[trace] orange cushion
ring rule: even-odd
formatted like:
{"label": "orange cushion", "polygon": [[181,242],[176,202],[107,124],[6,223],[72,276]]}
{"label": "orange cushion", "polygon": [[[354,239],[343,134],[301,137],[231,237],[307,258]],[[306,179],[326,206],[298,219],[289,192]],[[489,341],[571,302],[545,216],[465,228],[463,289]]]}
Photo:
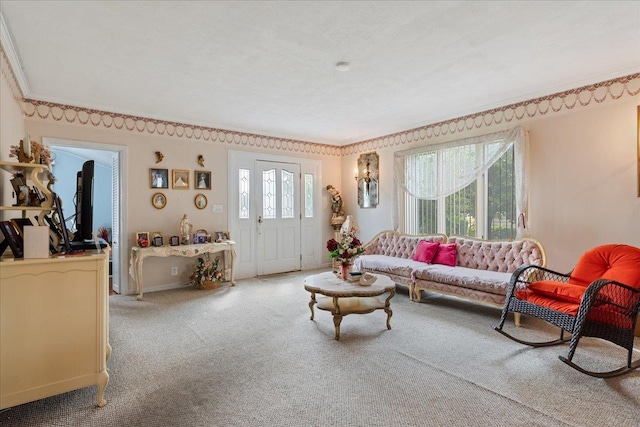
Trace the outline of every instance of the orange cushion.
{"label": "orange cushion", "polygon": [[617,244],[610,244],[596,247],[586,252],[579,260],[569,280],[569,283],[586,287],[595,280],[603,278],[617,281],[633,287],[640,288],[640,248],[627,245]]}
{"label": "orange cushion", "polygon": [[540,281],[532,283],[528,286],[528,289],[536,293],[538,293],[548,297],[575,304],[579,304],[586,289],[584,286],[576,285],[568,283],[564,283],[548,280]]}
{"label": "orange cushion", "polygon": [[521,290],[516,292],[516,297],[521,300],[529,302],[533,304],[549,308],[569,315],[576,316],[579,308],[579,303],[571,303],[548,297],[538,293],[527,290]]}

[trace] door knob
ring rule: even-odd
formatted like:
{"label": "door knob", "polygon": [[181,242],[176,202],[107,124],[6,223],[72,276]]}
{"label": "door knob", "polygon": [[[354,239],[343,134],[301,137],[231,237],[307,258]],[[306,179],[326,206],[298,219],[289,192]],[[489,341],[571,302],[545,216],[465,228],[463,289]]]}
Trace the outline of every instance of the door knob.
{"label": "door knob", "polygon": [[258,219],[258,223],[260,224],[264,223],[263,222],[262,216],[259,216]]}

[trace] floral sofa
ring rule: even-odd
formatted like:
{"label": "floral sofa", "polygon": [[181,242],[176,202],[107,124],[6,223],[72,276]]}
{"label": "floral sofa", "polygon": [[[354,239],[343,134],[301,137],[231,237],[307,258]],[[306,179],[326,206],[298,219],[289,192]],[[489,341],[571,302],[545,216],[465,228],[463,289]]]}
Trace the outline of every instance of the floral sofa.
{"label": "floral sofa", "polygon": [[[379,233],[370,241],[364,245],[365,253],[357,258],[354,264],[356,270],[385,274],[400,285],[408,287],[410,299],[420,301],[421,291],[432,291],[503,306],[511,275],[518,267],[524,264],[546,266],[546,256],[542,245],[534,239],[525,238],[511,241],[490,241],[454,236],[448,238],[442,234],[418,236],[403,234],[390,230]],[[413,260],[421,240],[428,242],[436,242],[454,249],[454,261],[447,265]]]}

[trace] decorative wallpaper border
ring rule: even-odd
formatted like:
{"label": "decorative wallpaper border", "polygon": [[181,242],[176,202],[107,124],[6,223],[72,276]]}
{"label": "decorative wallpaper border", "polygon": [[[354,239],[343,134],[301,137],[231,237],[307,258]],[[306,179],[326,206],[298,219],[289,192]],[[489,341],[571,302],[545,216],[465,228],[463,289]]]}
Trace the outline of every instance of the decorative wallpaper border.
{"label": "decorative wallpaper border", "polygon": [[608,98],[616,100],[626,95],[633,96],[640,94],[640,73],[629,75],[586,86],[477,113],[375,138],[343,146],[342,155],[356,154],[376,149],[403,145],[419,141],[423,141],[449,134],[496,125],[538,116],[543,116],[550,112],[555,113],[565,110],[570,110],[579,105],[584,107],[592,103],[602,103]]}
{"label": "decorative wallpaper border", "polygon": [[85,108],[30,99],[25,99],[23,103],[23,109],[25,116],[31,118],[36,117],[44,120],[65,121],[69,123],[78,123],[82,125],[135,132],[190,139],[230,144],[241,146],[264,148],[303,153],[341,156],[341,147],[330,145],[242,132],[154,119]]}
{"label": "decorative wallpaper border", "polygon": [[15,99],[22,104],[24,115],[29,118],[36,117],[43,120],[63,121],[89,126],[197,140],[208,141],[240,146],[263,148],[301,153],[340,156],[355,154],[393,146],[399,146],[420,141],[425,141],[445,135],[521,120],[572,109],[578,106],[585,107],[592,103],[601,103],[608,99],[617,100],[624,96],[635,96],[640,94],[640,73],[633,74],[578,88],[481,112],[342,146],[331,145],[214,128],[148,118],[30,99],[25,99],[2,45],[0,43],[0,58],[2,75],[9,85]]}

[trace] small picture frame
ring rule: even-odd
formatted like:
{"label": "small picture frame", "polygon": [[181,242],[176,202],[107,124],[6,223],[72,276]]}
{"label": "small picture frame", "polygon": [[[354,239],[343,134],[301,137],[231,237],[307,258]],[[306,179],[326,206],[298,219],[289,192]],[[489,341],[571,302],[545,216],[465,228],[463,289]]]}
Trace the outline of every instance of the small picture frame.
{"label": "small picture frame", "polygon": [[187,190],[190,188],[189,183],[189,170],[185,170],[173,169],[172,172],[172,188],[175,189]]}
{"label": "small picture frame", "polygon": [[136,243],[138,247],[148,247],[151,245],[150,234],[149,232],[136,232],[135,236],[136,238]]}
{"label": "small picture frame", "polygon": [[211,190],[211,171],[204,171],[194,170],[194,189],[204,189]]}
{"label": "small picture frame", "polygon": [[23,244],[23,239],[18,233],[13,224],[9,221],[0,221],[0,230],[4,236],[3,246],[1,246],[2,250],[0,253],[1,256],[7,246],[10,248],[15,258],[23,258],[24,253]]}
{"label": "small picture frame", "polygon": [[168,169],[159,169],[149,168],[150,180],[150,188],[169,188]]}
{"label": "small picture frame", "polygon": [[171,236],[170,239],[170,246],[179,246],[180,244],[180,240],[179,236]]}
{"label": "small picture frame", "polygon": [[15,218],[10,220],[10,221],[15,228],[19,234],[20,236],[24,237],[24,227],[27,226],[31,226],[33,225],[32,221],[28,218]]}
{"label": "small picture frame", "polygon": [[157,209],[161,209],[165,207],[167,202],[166,197],[163,193],[155,193],[152,197],[152,205]]}
{"label": "small picture frame", "polygon": [[202,210],[206,207],[208,202],[206,197],[202,194],[197,194],[194,199],[194,203],[197,208]]}
{"label": "small picture frame", "polygon": [[230,236],[228,231],[216,231],[215,234],[215,241],[217,242],[221,242],[226,241],[230,239]]}
{"label": "small picture frame", "polygon": [[164,246],[163,237],[162,235],[157,235],[153,237],[153,246],[159,247]]}

